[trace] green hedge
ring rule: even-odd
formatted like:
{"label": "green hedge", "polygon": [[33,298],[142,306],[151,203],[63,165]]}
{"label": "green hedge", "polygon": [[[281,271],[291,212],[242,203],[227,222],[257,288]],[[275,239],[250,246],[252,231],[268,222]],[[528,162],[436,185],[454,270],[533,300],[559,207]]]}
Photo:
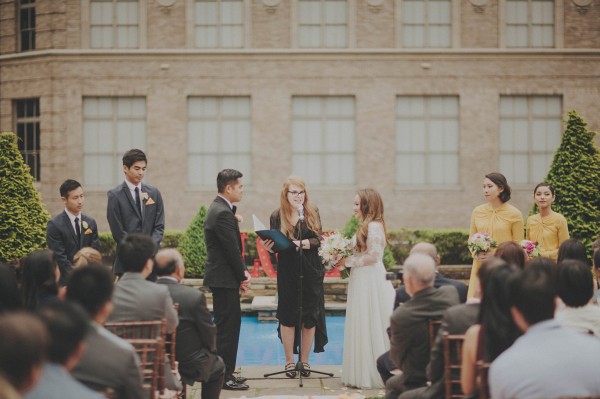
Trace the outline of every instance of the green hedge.
{"label": "green hedge", "polygon": [[[438,230],[416,229],[402,229],[388,232],[388,239],[390,244],[386,249],[386,256],[389,252],[393,258],[387,256],[384,260],[386,267],[395,264],[403,264],[412,246],[416,243],[422,241],[431,242],[436,246],[441,257],[441,264],[472,264],[472,259],[467,249],[468,232],[464,230]],[[106,262],[113,262],[115,254],[115,244],[110,233],[102,233],[99,235],[100,241],[100,249]],[[256,247],[257,234],[253,232],[248,232],[248,237],[245,243],[245,262],[248,267],[253,266],[254,259],[258,258]],[[177,248],[184,232],[180,231],[166,230],[161,247],[168,247]],[[187,264],[186,278],[203,278],[203,265],[193,265]]]}

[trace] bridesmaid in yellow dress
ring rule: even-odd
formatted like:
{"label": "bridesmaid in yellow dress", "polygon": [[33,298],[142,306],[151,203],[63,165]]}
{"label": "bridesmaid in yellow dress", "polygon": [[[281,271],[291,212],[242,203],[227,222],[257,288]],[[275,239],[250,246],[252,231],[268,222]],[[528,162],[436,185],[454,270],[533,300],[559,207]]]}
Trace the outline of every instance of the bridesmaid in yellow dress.
{"label": "bridesmaid in yellow dress", "polygon": [[[488,232],[498,245],[507,241],[513,241],[520,242],[524,237],[524,226],[522,214],[517,208],[507,203],[511,197],[511,190],[504,175],[497,173],[490,173],[485,176],[483,183],[483,193],[487,203],[478,206],[473,210],[471,218],[470,237],[474,234]],[[471,298],[475,296],[477,285],[477,273],[482,261],[493,254],[485,253],[481,253],[474,259],[471,271],[468,293],[467,298]]]}
{"label": "bridesmaid in yellow dress", "polygon": [[540,255],[556,261],[559,247],[565,240],[569,239],[569,233],[566,219],[560,214],[553,211],[551,206],[555,199],[555,193],[553,187],[548,183],[543,182],[538,184],[534,190],[534,200],[539,209],[539,213],[528,217],[526,225],[527,239],[538,243],[541,249]]}

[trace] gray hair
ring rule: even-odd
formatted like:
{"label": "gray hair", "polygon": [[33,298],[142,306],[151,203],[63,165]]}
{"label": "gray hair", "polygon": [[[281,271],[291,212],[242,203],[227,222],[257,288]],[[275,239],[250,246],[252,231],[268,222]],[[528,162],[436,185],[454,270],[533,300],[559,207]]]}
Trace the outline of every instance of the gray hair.
{"label": "gray hair", "polygon": [[437,251],[436,247],[432,244],[427,242],[419,242],[412,247],[410,251],[410,255],[412,255],[418,253],[424,254],[429,256],[433,259],[436,260],[438,254]]}
{"label": "gray hair", "polygon": [[407,258],[404,263],[404,274],[410,276],[419,286],[431,287],[434,283],[436,267],[434,259],[427,255],[422,253],[414,253]]}

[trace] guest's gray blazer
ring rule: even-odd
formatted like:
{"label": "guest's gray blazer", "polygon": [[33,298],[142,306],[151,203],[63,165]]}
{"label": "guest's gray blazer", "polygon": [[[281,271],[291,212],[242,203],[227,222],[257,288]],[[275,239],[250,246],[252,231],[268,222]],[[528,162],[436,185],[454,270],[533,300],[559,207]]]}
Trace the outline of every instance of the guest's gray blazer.
{"label": "guest's gray blazer", "polygon": [[115,286],[112,298],[114,309],[107,321],[112,322],[137,321],[158,320],[165,318],[167,322],[167,331],[170,332],[174,331],[178,324],[178,317],[176,312],[173,307],[173,302],[167,288],[163,285],[159,285],[153,282],[147,281],[141,273],[125,273]]}
{"label": "guest's gray blazer", "polygon": [[41,377],[37,384],[28,394],[24,396],[24,399],[102,399],[103,397],[99,393],[95,392],[74,379],[66,370],[62,365],[54,363],[46,363],[43,369]]}
{"label": "guest's gray blazer", "polygon": [[98,228],[95,220],[85,214],[81,214],[81,221],[82,225],[87,225],[87,229],[82,226],[81,233],[81,240],[78,240],[75,231],[67,213],[64,211],[54,217],[47,223],[46,232],[46,242],[49,248],[55,253],[57,262],[61,272],[61,281],[65,281],[67,274],[72,270],[73,257],[81,248],[86,247],[99,248]]}
{"label": "guest's gray blazer", "polygon": [[[142,204],[142,214],[137,208],[126,182],[124,182],[108,192],[107,213],[107,218],[113,238],[118,245],[121,241],[128,233],[139,232],[149,235],[158,246],[162,240],[164,231],[164,209],[162,197],[160,191],[155,187],[142,183],[142,193],[140,193]],[[116,273],[123,273],[122,266],[116,256],[113,271]],[[149,199],[143,200],[143,193],[147,193]],[[151,198],[153,203],[149,204]]]}
{"label": "guest's gray blazer", "polygon": [[142,377],[138,357],[133,347],[124,340],[111,333],[102,327],[94,323],[85,339],[86,350],[79,362],[72,371],[72,375],[83,384],[96,391],[105,391],[109,388],[114,391],[116,399],[147,399],[148,393],[142,387]]}

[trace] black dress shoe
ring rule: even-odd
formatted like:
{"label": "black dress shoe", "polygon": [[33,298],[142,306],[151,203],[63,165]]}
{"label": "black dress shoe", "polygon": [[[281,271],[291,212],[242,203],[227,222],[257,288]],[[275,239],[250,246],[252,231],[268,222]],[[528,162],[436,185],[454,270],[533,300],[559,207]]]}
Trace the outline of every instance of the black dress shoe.
{"label": "black dress shoe", "polygon": [[247,380],[247,378],[241,377],[233,377],[233,380],[237,383],[242,384],[246,382]]}
{"label": "black dress shoe", "polygon": [[236,382],[235,380],[228,380],[224,382],[223,387],[224,390],[248,390],[249,386],[245,384]]}

